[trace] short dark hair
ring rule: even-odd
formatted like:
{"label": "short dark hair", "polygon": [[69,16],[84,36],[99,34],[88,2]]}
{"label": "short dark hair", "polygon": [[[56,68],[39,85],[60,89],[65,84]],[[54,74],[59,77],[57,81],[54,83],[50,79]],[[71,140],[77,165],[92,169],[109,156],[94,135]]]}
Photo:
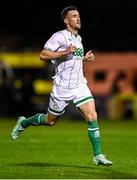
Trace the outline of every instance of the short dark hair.
{"label": "short dark hair", "polygon": [[73,6],[69,6],[65,8],[64,8],[61,13],[61,17],[63,21],[65,19],[68,12],[69,11],[73,10],[77,10],[77,7]]}

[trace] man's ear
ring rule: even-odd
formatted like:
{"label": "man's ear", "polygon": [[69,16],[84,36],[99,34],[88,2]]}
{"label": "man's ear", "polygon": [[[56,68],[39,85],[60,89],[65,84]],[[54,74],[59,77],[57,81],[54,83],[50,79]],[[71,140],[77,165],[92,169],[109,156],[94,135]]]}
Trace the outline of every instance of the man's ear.
{"label": "man's ear", "polygon": [[68,24],[68,19],[66,17],[64,20],[65,25],[66,24]]}

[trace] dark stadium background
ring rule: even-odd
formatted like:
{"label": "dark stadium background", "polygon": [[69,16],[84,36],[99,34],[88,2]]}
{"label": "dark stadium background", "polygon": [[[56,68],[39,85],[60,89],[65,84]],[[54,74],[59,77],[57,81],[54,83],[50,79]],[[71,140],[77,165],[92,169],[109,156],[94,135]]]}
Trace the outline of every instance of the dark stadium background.
{"label": "dark stadium background", "polygon": [[57,1],[1,1],[0,20],[0,47],[4,46],[4,44],[10,49],[19,49],[28,46],[32,48],[42,48],[43,44],[52,33],[64,27],[60,18],[60,13],[63,8],[69,5],[73,5],[77,6],[81,14],[82,26],[81,33],[84,39],[84,42],[87,48],[94,48],[100,51],[137,51],[137,25],[136,21],[137,17],[137,0],[128,0],[124,1],[112,0],[111,1],[107,0],[92,0],[80,1],[76,0],[66,1],[61,0]]}

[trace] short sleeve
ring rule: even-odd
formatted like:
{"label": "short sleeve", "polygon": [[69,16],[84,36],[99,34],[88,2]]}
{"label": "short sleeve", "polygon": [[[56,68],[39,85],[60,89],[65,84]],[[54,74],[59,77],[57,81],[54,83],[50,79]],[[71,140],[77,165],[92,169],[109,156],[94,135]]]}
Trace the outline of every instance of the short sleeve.
{"label": "short sleeve", "polygon": [[54,33],[49,40],[45,43],[44,48],[45,49],[47,49],[53,51],[58,51],[56,50],[60,49],[60,46],[61,48],[64,42],[64,38],[63,35],[59,32],[55,33]]}

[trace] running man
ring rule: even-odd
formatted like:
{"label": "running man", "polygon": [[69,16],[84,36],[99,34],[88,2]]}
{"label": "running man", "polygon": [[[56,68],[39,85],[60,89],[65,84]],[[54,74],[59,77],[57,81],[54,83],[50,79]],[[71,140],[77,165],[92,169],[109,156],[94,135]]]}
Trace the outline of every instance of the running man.
{"label": "running man", "polygon": [[88,126],[88,135],[92,145],[94,154],[93,161],[94,165],[101,165],[108,166],[113,164],[110,160],[106,159],[105,155],[102,154],[100,142],[100,134],[99,127],[97,119],[97,113],[95,109],[95,104],[94,99],[87,85],[87,81],[83,74],[83,61],[93,62],[94,56],[90,49],[84,56],[84,51],[81,38],[78,32],[81,26],[80,14],[75,6],[66,7],[61,13],[61,16],[65,25],[66,29],[57,32],[53,34],[50,38],[45,44],[43,49],[40,54],[40,59],[45,61],[52,60],[50,61],[56,65],[55,74],[53,78],[53,87],[50,96],[48,110],[46,114],[37,114],[31,117],[27,118],[23,116],[19,117],[17,123],[11,132],[11,136],[13,140],[17,139],[21,132],[22,132],[29,126],[42,126],[40,125],[48,126],[52,126],[56,123],[58,119],[65,111],[66,106],[71,102],[75,103],[74,104],[81,113],[87,122]]}

